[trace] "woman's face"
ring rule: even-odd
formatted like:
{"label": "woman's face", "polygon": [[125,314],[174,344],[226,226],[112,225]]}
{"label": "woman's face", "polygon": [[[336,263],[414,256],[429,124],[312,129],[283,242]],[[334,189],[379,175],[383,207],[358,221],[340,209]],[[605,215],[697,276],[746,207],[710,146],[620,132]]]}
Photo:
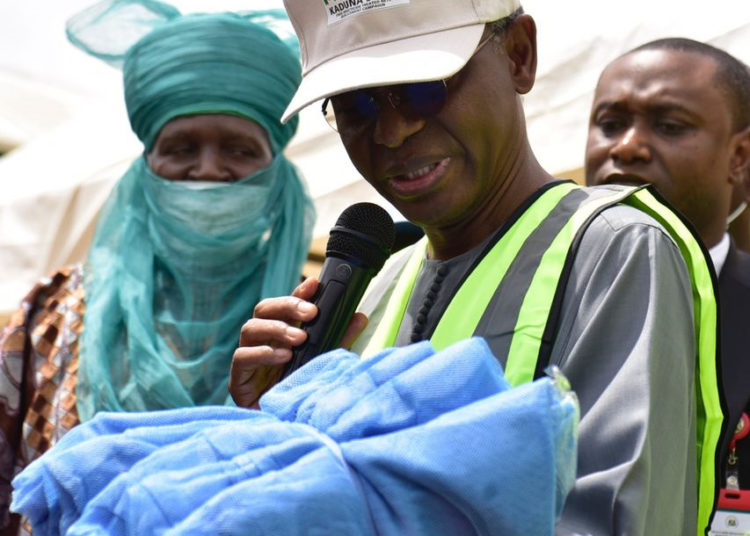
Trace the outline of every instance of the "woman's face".
{"label": "woman's face", "polygon": [[152,171],[165,179],[179,181],[212,181],[232,182],[244,178],[267,166],[272,162],[273,156],[266,131],[254,121],[236,116],[223,114],[206,114],[178,117],[168,122],[161,130],[151,150],[147,155],[147,162]]}

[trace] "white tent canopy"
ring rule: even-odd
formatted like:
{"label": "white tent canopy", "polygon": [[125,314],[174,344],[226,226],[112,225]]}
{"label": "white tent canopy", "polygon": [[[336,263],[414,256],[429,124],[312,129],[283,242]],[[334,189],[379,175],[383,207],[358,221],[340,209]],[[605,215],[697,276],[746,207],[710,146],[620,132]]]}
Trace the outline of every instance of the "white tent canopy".
{"label": "white tent canopy", "polygon": [[[13,308],[38,278],[63,264],[83,259],[97,212],[112,185],[141,149],[128,124],[123,103],[120,72],[72,47],[64,36],[64,19],[90,4],[93,0],[32,0],[5,4],[0,11],[0,49],[7,52],[0,57],[0,150],[14,149],[0,159],[0,316]],[[581,167],[592,88],[603,65],[624,51],[657,37],[685,36],[715,44],[750,64],[750,0],[715,0],[709,5],[695,0],[632,0],[628,2],[524,0],[525,10],[536,18],[538,28],[539,64],[537,83],[525,101],[531,143],[543,165],[553,173],[568,174]],[[302,112],[300,130],[287,152],[304,174],[319,213],[314,235],[323,237],[343,209],[351,203],[363,200],[379,202],[395,214],[354,171],[336,137],[323,121],[316,106]],[[183,12],[276,7],[281,7],[281,0],[183,0],[174,2]]]}

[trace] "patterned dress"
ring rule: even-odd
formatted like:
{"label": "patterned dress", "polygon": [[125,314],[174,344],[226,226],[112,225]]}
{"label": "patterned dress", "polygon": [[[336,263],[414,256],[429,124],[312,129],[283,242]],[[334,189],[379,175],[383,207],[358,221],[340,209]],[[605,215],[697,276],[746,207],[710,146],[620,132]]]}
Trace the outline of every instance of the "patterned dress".
{"label": "patterned dress", "polygon": [[75,393],[78,362],[78,344],[83,325],[82,320],[85,309],[82,265],[75,265],[61,270],[38,283],[24,299],[20,308],[11,316],[8,324],[0,333],[0,535],[23,534],[29,532],[16,515],[11,515],[8,510],[11,497],[11,481],[15,475],[52,446],[69,430],[79,423]]}

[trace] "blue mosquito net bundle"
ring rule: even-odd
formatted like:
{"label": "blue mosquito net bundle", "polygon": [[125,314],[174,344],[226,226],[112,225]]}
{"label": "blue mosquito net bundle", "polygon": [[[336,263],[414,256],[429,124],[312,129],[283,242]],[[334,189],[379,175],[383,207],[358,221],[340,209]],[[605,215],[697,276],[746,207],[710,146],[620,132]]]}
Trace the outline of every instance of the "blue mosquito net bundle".
{"label": "blue mosquito net bundle", "polygon": [[472,338],[436,352],[428,341],[385,350],[368,360],[341,349],[319,356],[267,392],[260,400],[262,412],[232,407],[187,408],[147,413],[103,413],[75,428],[15,478],[12,510],[28,516],[36,536],[112,534],[335,535],[551,535],[576,476],[578,404],[564,377],[555,374],[512,389],[483,338]]}
{"label": "blue mosquito net bundle", "polygon": [[[79,416],[83,422],[99,411],[139,411],[227,402],[227,382],[231,360],[243,322],[251,316],[255,304],[264,297],[288,294],[298,282],[310,243],[314,208],[299,174],[282,153],[299,125],[296,118],[282,126],[279,120],[302,78],[296,40],[283,10],[268,10],[249,13],[202,13],[182,15],[168,4],[146,0],[104,0],[68,20],[67,37],[82,50],[123,69],[124,93],[130,123],[145,150],[118,182],[101,212],[86,264],[85,291],[86,308],[76,391]],[[271,165],[241,180],[205,190],[195,190],[157,176],[150,170],[145,158],[163,126],[173,118],[200,114],[230,114],[255,121],[266,130],[274,155]]]}

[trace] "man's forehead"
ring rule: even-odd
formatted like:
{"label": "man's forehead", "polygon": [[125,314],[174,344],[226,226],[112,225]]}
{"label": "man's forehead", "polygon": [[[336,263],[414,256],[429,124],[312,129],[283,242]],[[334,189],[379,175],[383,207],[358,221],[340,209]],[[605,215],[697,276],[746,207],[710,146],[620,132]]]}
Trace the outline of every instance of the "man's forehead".
{"label": "man's forehead", "polygon": [[669,97],[681,99],[705,98],[715,92],[717,97],[721,97],[715,85],[710,82],[716,74],[717,66],[713,58],[692,52],[668,49],[646,49],[627,54],[610,63],[602,73],[596,88],[596,99],[610,98],[618,94],[636,94],[644,98],[665,98]]}
{"label": "man's forehead", "polygon": [[618,80],[643,79],[658,77],[664,79],[695,79],[695,75],[712,76],[716,73],[718,66],[715,60],[709,56],[697,52],[663,48],[637,50],[624,55],[613,61],[604,69],[602,78],[607,77]]}

